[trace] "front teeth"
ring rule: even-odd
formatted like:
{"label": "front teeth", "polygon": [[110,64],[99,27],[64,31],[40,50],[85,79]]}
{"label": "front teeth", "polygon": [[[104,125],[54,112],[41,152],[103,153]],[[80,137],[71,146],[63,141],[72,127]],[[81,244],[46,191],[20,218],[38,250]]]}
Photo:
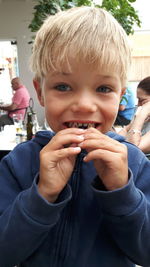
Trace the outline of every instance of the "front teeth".
{"label": "front teeth", "polygon": [[82,123],[74,122],[70,122],[68,125],[69,128],[78,128],[87,129],[91,127],[94,127],[95,129],[95,123]]}

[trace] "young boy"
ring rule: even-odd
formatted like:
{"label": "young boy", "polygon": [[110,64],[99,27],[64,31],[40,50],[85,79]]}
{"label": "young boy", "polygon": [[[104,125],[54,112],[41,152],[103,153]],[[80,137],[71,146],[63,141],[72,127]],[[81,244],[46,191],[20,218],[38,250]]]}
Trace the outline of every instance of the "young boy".
{"label": "young boy", "polygon": [[19,145],[0,162],[0,267],[9,267],[16,265],[23,267],[132,267],[135,263],[146,266],[150,265],[150,178],[150,163],[141,151],[133,145],[128,143],[119,135],[109,132],[116,118],[120,100],[123,95],[130,63],[130,51],[125,32],[112,16],[102,9],[90,7],[80,7],[61,12],[47,19],[37,34],[33,48],[31,63],[33,72],[35,73],[34,84],[40,104],[45,107],[45,116],[53,132],[40,132],[36,134],[35,138]]}

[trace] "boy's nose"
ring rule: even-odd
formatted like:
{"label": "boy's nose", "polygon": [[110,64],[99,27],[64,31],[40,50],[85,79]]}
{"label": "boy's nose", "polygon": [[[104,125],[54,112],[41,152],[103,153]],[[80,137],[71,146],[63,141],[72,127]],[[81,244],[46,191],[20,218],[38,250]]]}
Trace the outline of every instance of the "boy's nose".
{"label": "boy's nose", "polygon": [[78,98],[74,98],[74,100],[72,104],[72,108],[73,112],[96,112],[97,108],[97,106],[96,101],[91,97],[93,96],[81,96],[81,94]]}

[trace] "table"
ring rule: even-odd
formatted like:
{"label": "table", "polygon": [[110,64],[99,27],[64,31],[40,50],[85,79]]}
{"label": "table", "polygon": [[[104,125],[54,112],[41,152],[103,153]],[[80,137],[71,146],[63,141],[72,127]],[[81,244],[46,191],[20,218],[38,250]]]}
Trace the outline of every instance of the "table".
{"label": "table", "polygon": [[6,143],[2,142],[1,144],[1,137],[0,139],[0,151],[10,151],[17,145],[16,142],[4,142]]}
{"label": "table", "polygon": [[0,136],[0,160],[12,150],[12,149],[17,145],[15,141],[16,140],[12,141],[7,140],[7,138],[2,138],[4,137]]}
{"label": "table", "polygon": [[[0,134],[0,159],[1,161],[2,157],[9,153],[12,149],[14,149],[15,146],[22,141],[24,140],[18,136],[16,136],[16,130],[15,125],[8,125],[4,127],[4,131],[1,131]],[[22,137],[24,137],[23,135]]]}

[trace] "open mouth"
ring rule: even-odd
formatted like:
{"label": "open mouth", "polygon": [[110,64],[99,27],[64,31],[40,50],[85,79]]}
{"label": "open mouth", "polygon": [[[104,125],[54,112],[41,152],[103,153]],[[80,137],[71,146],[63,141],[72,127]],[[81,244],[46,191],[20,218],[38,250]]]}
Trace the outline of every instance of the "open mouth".
{"label": "open mouth", "polygon": [[87,123],[75,122],[66,122],[65,125],[67,128],[76,128],[87,129],[92,127],[95,128],[96,128],[101,124],[92,122]]}

